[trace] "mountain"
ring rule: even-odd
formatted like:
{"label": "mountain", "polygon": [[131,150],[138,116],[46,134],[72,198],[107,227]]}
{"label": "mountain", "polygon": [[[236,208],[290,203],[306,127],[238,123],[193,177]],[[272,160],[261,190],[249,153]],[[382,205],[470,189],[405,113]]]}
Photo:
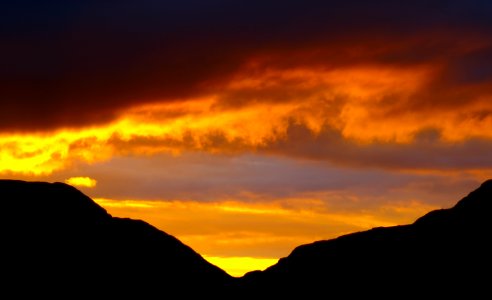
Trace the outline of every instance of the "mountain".
{"label": "mountain", "polygon": [[242,294],[282,297],[295,295],[310,296],[326,295],[347,298],[363,296],[367,297],[399,299],[409,297],[424,297],[432,295],[441,297],[456,296],[464,292],[469,295],[490,295],[490,283],[492,247],[492,180],[488,180],[451,208],[433,211],[418,219],[412,224],[392,227],[378,228],[342,236],[332,240],[320,241],[298,247],[287,257],[280,259],[278,263],[261,272],[257,271],[247,273],[242,279]]}
{"label": "mountain", "polygon": [[76,189],[67,184],[0,180],[0,233],[1,249],[0,268],[2,275],[0,286],[3,294],[20,298],[30,296],[70,299],[75,297],[108,298],[133,297],[139,299],[164,298],[247,299],[312,298],[351,299],[356,297],[397,299],[411,297],[456,297],[465,291],[467,298],[489,298],[492,227],[492,180],[487,181],[451,208],[432,211],[411,224],[391,227],[381,227],[297,247],[290,255],[264,271],[253,271],[240,278],[233,278],[172,236],[140,220],[113,217],[93,201]]}
{"label": "mountain", "polygon": [[0,180],[1,226],[1,259],[0,263],[2,275],[1,286],[3,291],[8,287],[20,298],[24,293],[50,296],[54,295],[63,296],[69,299],[75,295],[123,297],[134,296],[138,299],[149,298],[170,293],[185,296],[199,292],[203,295],[225,291],[233,284],[233,278],[219,268],[209,263],[197,253],[174,237],[159,230],[144,221],[113,217],[92,200],[73,187],[62,183],[52,183]]}

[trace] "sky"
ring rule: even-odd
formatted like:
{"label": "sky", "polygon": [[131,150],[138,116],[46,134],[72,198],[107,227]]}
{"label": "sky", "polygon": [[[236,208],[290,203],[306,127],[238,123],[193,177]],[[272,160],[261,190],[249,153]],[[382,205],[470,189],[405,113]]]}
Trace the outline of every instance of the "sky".
{"label": "sky", "polygon": [[450,207],[492,175],[492,16],[491,1],[315,1],[227,0],[51,1],[3,2],[0,17],[0,178],[37,181],[62,182],[74,185],[115,216],[142,219],[177,238],[234,276],[270,266],[297,246],[375,227],[410,223],[430,210]]}

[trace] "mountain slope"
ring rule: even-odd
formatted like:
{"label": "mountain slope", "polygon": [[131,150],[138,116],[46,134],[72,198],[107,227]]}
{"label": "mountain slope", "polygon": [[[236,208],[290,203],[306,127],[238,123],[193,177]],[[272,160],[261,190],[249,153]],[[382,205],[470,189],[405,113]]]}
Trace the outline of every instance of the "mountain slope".
{"label": "mountain slope", "polygon": [[251,272],[239,279],[232,278],[222,270],[206,261],[198,254],[175,238],[140,220],[111,217],[105,210],[75,188],[61,183],[51,183],[0,180],[0,230],[1,250],[0,262],[2,279],[0,285],[5,294],[15,293],[17,299],[23,296],[47,296],[67,299],[75,296],[148,299],[153,298],[189,298],[197,295],[201,298],[247,299],[290,298],[297,297],[301,299],[318,297],[335,299],[361,297],[398,299],[411,296],[416,297],[436,296],[440,298],[454,296],[460,291],[487,298],[489,292],[492,246],[492,180],[487,181],[460,201],[454,207],[430,212],[412,224],[368,230],[297,247],[290,255],[264,271]]}
{"label": "mountain slope", "polygon": [[171,292],[185,295],[198,292],[203,293],[227,289],[232,283],[233,279],[222,270],[206,261],[198,254],[175,238],[140,220],[111,217],[105,210],[75,188],[65,184],[0,180],[1,226],[3,287],[23,286],[15,291],[20,293],[35,290],[48,294],[59,293],[63,290],[79,293],[91,294],[97,291],[98,295],[150,297],[165,292]]}
{"label": "mountain slope", "polygon": [[321,241],[297,247],[288,257],[282,259],[275,265],[262,272],[257,271],[246,274],[242,280],[244,292],[254,294],[282,296],[301,294],[305,296],[325,294],[351,296],[375,296],[389,298],[408,296],[436,295],[449,296],[458,291],[485,291],[483,281],[488,280],[490,271],[492,235],[492,180],[488,180],[452,208],[433,211],[422,217],[412,224],[408,225],[374,229],[342,236],[333,240]]}

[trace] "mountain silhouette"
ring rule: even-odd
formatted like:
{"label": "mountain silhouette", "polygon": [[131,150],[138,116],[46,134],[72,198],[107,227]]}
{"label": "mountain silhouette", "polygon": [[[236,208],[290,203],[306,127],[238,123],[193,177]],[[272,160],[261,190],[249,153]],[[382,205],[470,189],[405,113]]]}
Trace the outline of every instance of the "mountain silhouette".
{"label": "mountain silhouette", "polygon": [[1,218],[2,225],[1,236],[2,258],[1,265],[3,276],[2,287],[12,287],[16,294],[29,293],[37,290],[38,295],[61,295],[62,291],[70,291],[65,295],[69,299],[78,294],[119,297],[124,296],[135,296],[139,299],[172,293],[184,296],[198,292],[203,293],[227,290],[233,279],[224,271],[208,262],[197,253],[174,237],[163,232],[143,221],[124,218],[113,217],[92,200],[73,187],[62,183],[52,183],[0,180]]}
{"label": "mountain silhouette", "polygon": [[451,208],[432,211],[410,224],[391,227],[379,227],[297,247],[292,253],[264,271],[253,271],[240,278],[233,278],[219,268],[209,263],[197,253],[174,237],[143,221],[111,216],[101,207],[74,187],[61,183],[31,182],[0,179],[1,223],[1,251],[2,291],[14,292],[17,298],[30,295],[70,298],[75,296],[148,299],[161,298],[186,299],[193,295],[202,298],[250,299],[307,298],[352,298],[357,296],[398,299],[408,297],[423,297],[433,295],[439,297],[455,296],[459,292],[489,294],[492,221],[492,180],[487,181]]}
{"label": "mountain silhouette", "polygon": [[409,225],[374,228],[367,231],[349,234],[330,240],[299,246],[287,257],[262,272],[258,271],[247,273],[243,279],[243,293],[280,296],[305,295],[334,295],[348,297],[358,296],[399,299],[411,296],[424,297],[433,294],[441,297],[456,296],[458,292],[475,293],[483,295],[490,295],[490,286],[492,230],[492,180],[488,180],[451,208],[432,211]]}

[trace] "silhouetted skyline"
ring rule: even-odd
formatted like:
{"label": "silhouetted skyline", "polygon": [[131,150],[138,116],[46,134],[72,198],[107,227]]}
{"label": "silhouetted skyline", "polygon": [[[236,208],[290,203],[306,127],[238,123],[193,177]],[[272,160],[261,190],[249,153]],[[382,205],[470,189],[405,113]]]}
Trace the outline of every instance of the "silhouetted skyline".
{"label": "silhouetted skyline", "polygon": [[[487,181],[458,202],[452,208],[430,211],[412,224],[389,227],[378,227],[367,231],[348,234],[331,240],[319,241],[296,247],[290,255],[264,271],[251,272],[240,278],[232,278],[219,268],[209,263],[195,251],[172,236],[141,220],[113,217],[91,199],[76,189],[63,183],[55,183],[0,180],[0,198],[7,213],[2,219],[2,269],[5,273],[3,284],[7,290],[20,286],[37,289],[37,296],[55,296],[76,292],[88,296],[135,297],[146,299],[170,295],[187,297],[192,296],[229,298],[308,296],[319,296],[324,292],[337,297],[366,296],[392,297],[403,292],[408,296],[433,295],[449,296],[457,292],[482,293],[488,286],[481,285],[490,260],[490,215],[492,204],[492,180]],[[25,290],[16,290],[16,295],[24,295]]]}

